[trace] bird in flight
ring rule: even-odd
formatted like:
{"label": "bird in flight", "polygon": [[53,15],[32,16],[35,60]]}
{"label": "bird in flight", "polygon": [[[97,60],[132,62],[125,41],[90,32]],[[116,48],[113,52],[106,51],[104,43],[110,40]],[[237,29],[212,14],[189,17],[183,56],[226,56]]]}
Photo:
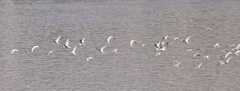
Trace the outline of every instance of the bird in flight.
{"label": "bird in flight", "polygon": [[69,40],[68,38],[64,46],[66,48],[71,48],[69,45]]}
{"label": "bird in flight", "polygon": [[61,37],[60,35],[56,40],[53,40],[53,42],[57,43],[55,44],[60,44],[59,41]]}
{"label": "bird in flight", "polygon": [[41,48],[37,45],[36,45],[32,47],[32,52],[37,48]]}

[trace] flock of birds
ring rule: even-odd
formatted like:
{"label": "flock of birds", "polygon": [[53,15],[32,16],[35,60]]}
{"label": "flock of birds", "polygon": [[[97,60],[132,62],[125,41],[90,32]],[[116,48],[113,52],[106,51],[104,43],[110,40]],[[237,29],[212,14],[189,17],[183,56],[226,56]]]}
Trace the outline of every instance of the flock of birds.
{"label": "flock of birds", "polygon": [[[239,56],[240,50],[240,44],[238,44],[235,48],[235,44],[233,44],[228,46],[232,46],[233,48],[232,50],[227,52],[223,50],[220,51],[223,53],[227,53],[223,56],[219,56],[224,60],[220,61],[219,60],[219,65],[221,66],[225,64],[228,64],[233,57],[234,56],[229,57],[229,56],[235,54],[233,55]],[[165,46],[169,45],[169,41],[166,39],[168,39],[168,35],[162,38],[164,39],[158,42],[159,43],[154,44],[155,47],[157,52],[155,56],[160,56],[162,52],[166,51],[167,47]],[[111,40],[116,40],[116,38],[112,36],[109,36],[107,39],[107,44],[101,48],[100,49],[96,48],[100,53],[104,53],[104,49],[107,47]],[[85,43],[85,38],[84,38],[79,41],[79,45],[78,45],[76,45],[70,53],[74,55],[76,55],[76,50],[78,46],[86,46]],[[69,44],[69,40],[68,38],[63,46],[65,48],[71,48]],[[189,44],[189,39],[192,37],[190,36],[183,40],[183,41],[186,45]],[[137,44],[137,41],[135,40],[130,40],[130,47],[133,47],[134,44]],[[59,43],[61,36],[60,36],[56,39],[52,41],[56,44],[61,44]],[[38,45],[34,45],[31,50],[33,53],[35,49],[40,48]],[[201,57],[200,53],[195,53],[192,58]],[[17,49],[13,49],[10,53],[10,54],[14,54],[15,53],[20,51]],[[207,60],[210,59],[211,56],[209,55],[204,56],[202,57]],[[172,65],[178,67],[180,66],[181,62],[175,61],[176,65]],[[217,43],[214,45],[212,45],[216,48],[219,48],[221,44]],[[85,59],[88,61],[89,61],[93,59],[95,57],[89,57]],[[50,50],[48,53],[48,55],[52,54],[53,52],[53,50]],[[117,53],[118,49],[115,49],[111,52],[116,53]],[[197,68],[201,68],[202,63],[200,63],[197,67]],[[179,40],[179,37],[175,37],[174,40]],[[146,46],[148,44],[142,44],[142,47]],[[192,49],[187,49],[187,51],[192,51]],[[213,30],[209,28],[208,28],[205,30]],[[27,51],[24,51],[24,53],[27,53]]]}

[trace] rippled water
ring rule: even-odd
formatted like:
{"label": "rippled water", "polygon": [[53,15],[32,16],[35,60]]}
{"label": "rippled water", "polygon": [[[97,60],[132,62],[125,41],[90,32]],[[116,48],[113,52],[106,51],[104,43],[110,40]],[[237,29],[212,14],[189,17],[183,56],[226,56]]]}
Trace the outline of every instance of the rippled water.
{"label": "rippled water", "polygon": [[[191,91],[235,91],[240,89],[240,82],[239,70],[240,65],[238,56],[234,56],[228,65],[220,66],[217,63],[222,60],[220,56],[226,55],[219,50],[229,51],[233,48],[227,45],[234,44],[236,45],[240,43],[239,37],[240,33],[240,2],[237,0],[203,0],[159,1],[155,0],[151,1],[129,1],[131,2],[115,1],[107,2],[87,1],[75,2],[74,0],[62,2],[46,1],[34,1],[26,0],[22,1],[4,0],[0,2],[0,69],[0,85],[1,91],[119,91]],[[155,57],[156,51],[154,48],[154,44],[161,40],[165,35],[169,35],[168,40],[170,42],[165,53],[164,51],[161,56]],[[78,46],[75,56],[70,54],[72,49],[66,49],[62,46],[69,37],[70,45],[72,48],[78,45],[80,39],[86,37],[86,46]],[[96,49],[106,45],[108,36],[113,36],[117,39],[112,41],[105,49],[105,54],[99,53]],[[62,37],[58,46],[51,41],[61,35]],[[181,41],[189,36],[191,36],[188,46]],[[131,48],[129,43],[132,38],[138,42]],[[39,45],[41,49],[36,49],[32,54],[31,49],[33,45]],[[202,56],[193,60],[191,56],[197,52]],[[10,55],[11,49],[20,49],[17,53]],[[212,46],[216,43],[220,43],[221,47],[217,49]],[[181,62],[178,68],[173,66],[175,61]],[[207,61],[202,57],[209,54],[211,58]],[[119,49],[117,54],[111,53],[115,48]],[[95,57],[90,61],[85,60],[90,56]],[[54,53],[51,55],[46,55],[51,49]],[[195,68],[201,63],[203,63],[200,69]],[[197,48],[203,49],[206,51],[201,53]],[[212,29],[211,31],[205,31],[208,27]],[[181,38],[175,42],[174,37]],[[186,49],[194,49],[187,53]],[[141,44],[148,44],[143,48]],[[23,51],[29,51],[25,55]]]}

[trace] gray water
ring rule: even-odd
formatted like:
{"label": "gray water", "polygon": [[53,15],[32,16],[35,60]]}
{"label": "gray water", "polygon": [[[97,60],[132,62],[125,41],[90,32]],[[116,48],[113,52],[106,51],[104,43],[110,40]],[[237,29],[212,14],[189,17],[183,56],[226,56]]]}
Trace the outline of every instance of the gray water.
{"label": "gray water", "polygon": [[[115,0],[109,1],[105,0],[97,1],[80,1],[72,0],[68,1],[60,0],[57,1],[49,0],[38,1],[34,0],[1,0],[0,5],[0,86],[1,91],[238,91],[240,88],[240,70],[239,56],[234,56],[228,65],[219,66],[218,63],[225,54],[220,52],[220,50],[230,51],[232,47],[227,46],[232,44],[236,45],[240,43],[239,37],[240,33],[240,2],[236,0],[173,0],[169,1],[165,0],[160,1],[156,0],[151,0],[119,1]],[[170,42],[165,52],[160,56],[155,57],[156,51],[153,44],[160,42],[165,35],[169,35],[168,41]],[[68,38],[70,39],[70,45],[72,48],[78,45],[80,39],[86,37],[86,46],[78,46],[75,56],[70,53],[72,49],[63,48],[63,45]],[[108,36],[113,36],[117,39],[111,41],[104,51],[104,54],[99,53],[96,49],[106,45]],[[51,41],[61,35],[62,37],[58,46]],[[188,46],[181,41],[189,36],[191,36]],[[138,42],[131,48],[129,43],[132,38]],[[38,44],[40,48],[31,53],[31,47]],[[202,56],[193,60],[191,56],[197,52]],[[10,55],[11,49],[19,49],[19,52]],[[174,61],[182,62],[178,67],[174,67]],[[219,42],[221,47],[217,49],[212,45]],[[202,58],[206,55],[212,56],[208,61]],[[119,49],[118,54],[111,53],[115,48]],[[95,57],[90,61],[85,61],[90,56]],[[54,54],[46,55],[50,50],[53,50]],[[200,69],[195,68],[201,63],[203,63]],[[201,53],[197,48],[203,49],[206,51]],[[187,53],[186,49],[193,49],[193,51]],[[212,29],[211,31],[205,31],[208,27]],[[174,37],[181,38],[175,42]],[[142,48],[142,44],[148,45]],[[29,51],[25,55],[23,51]]]}

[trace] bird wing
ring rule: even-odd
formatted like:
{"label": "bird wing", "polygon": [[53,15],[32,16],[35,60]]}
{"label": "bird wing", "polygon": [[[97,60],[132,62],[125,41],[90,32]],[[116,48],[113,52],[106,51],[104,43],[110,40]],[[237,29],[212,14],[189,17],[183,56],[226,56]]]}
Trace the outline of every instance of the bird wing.
{"label": "bird wing", "polygon": [[185,41],[187,44],[190,38],[190,36],[188,38],[187,37]]}
{"label": "bird wing", "polygon": [[106,45],[102,47],[100,51],[103,53],[103,51],[107,45]]}
{"label": "bird wing", "polygon": [[74,52],[74,55],[77,47],[76,45],[72,51],[73,54]]}
{"label": "bird wing", "polygon": [[110,39],[113,37],[109,36],[107,40],[108,42],[109,43],[110,43]]}
{"label": "bird wing", "polygon": [[56,40],[56,43],[59,44],[59,41],[61,37],[60,35]]}
{"label": "bird wing", "polygon": [[65,44],[67,46],[69,46],[69,40],[68,38]]}
{"label": "bird wing", "polygon": [[225,56],[225,60],[228,56],[229,55],[231,54],[231,52],[228,52]]}

